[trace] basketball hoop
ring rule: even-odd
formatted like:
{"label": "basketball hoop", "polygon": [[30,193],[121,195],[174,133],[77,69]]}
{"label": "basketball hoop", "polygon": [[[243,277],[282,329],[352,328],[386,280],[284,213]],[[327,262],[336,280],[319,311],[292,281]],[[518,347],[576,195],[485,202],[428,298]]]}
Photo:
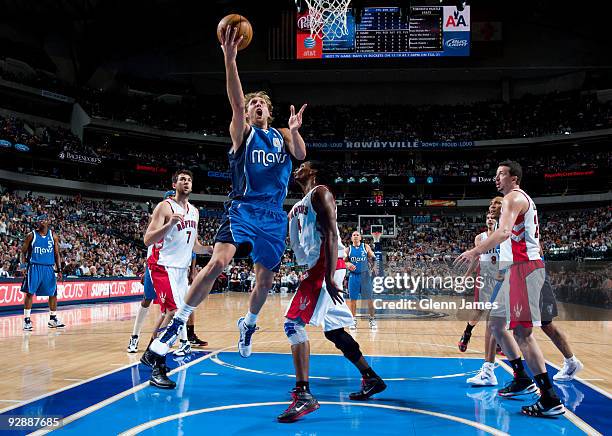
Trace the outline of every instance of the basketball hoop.
{"label": "basketball hoop", "polygon": [[382,235],[382,232],[372,232],[372,236],[375,243],[381,242],[380,241],[380,239]]}
{"label": "basketball hoop", "polygon": [[309,11],[309,15],[311,38],[317,37],[332,40],[340,38],[348,33],[346,16],[350,0],[305,0],[308,6]]}

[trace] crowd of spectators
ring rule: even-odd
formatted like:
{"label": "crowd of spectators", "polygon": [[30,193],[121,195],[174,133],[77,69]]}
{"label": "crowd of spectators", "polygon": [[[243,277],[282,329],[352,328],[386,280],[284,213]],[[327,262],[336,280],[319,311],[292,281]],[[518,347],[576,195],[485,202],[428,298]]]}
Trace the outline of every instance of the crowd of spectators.
{"label": "crowd of spectators", "polygon": [[[143,273],[146,250],[142,243],[142,235],[148,220],[148,212],[138,204],[105,200],[86,200],[79,196],[50,198],[28,194],[21,196],[0,189],[0,278],[20,277],[24,273],[19,267],[19,255],[25,236],[35,228],[34,218],[41,214],[48,214],[53,232],[58,236],[63,260],[62,271],[65,277],[96,277],[117,276],[134,277]],[[431,222],[413,223],[410,217],[397,217],[397,237],[382,240],[385,259],[385,274],[392,276],[398,273],[437,275],[441,277],[458,274],[452,267],[452,260],[460,253],[472,247],[475,235],[483,230],[482,218],[473,215],[443,216],[432,217]],[[612,209],[607,206],[582,210],[546,211],[540,213],[540,231],[545,257],[549,260],[562,260],[610,259],[612,255]],[[599,273],[583,272],[579,274],[553,275],[563,301],[610,305],[610,279]],[[249,292],[254,285],[255,277],[252,262],[248,259],[236,259],[219,280],[218,289]],[[291,250],[287,247],[279,273],[275,276],[273,292],[294,292],[303,278],[304,268],[296,266]],[[211,246],[220,223],[219,210],[202,208],[199,229],[200,242]],[[358,226],[353,222],[342,222],[339,227],[345,245],[350,244],[350,235]],[[596,289],[584,300],[580,290],[583,285],[589,289]]]}
{"label": "crowd of spectators", "polygon": [[142,209],[131,203],[85,200],[77,196],[69,198],[21,197],[5,191],[0,198],[0,264],[10,277],[20,277],[24,273],[19,267],[19,255],[25,236],[36,227],[34,221],[37,216],[47,214],[51,223],[52,231],[58,236],[63,262],[62,271],[65,276],[134,276],[143,270],[144,250],[137,242],[142,240],[142,231],[147,221],[147,215]]}

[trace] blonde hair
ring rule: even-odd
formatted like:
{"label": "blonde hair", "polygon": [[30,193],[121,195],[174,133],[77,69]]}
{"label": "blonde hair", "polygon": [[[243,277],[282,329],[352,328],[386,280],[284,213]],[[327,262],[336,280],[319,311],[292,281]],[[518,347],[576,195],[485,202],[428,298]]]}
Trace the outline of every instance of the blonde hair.
{"label": "blonde hair", "polygon": [[264,100],[268,108],[270,115],[268,118],[268,123],[271,123],[273,120],[272,114],[273,110],[273,106],[270,98],[265,91],[259,91],[246,94],[244,98],[245,106],[245,111],[246,111],[251,100],[258,97]]}

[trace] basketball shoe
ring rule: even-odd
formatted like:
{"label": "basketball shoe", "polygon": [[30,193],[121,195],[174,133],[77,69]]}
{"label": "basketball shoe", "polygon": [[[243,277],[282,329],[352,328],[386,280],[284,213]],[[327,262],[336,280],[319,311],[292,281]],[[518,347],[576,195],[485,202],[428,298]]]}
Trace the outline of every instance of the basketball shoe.
{"label": "basketball shoe", "polygon": [[155,359],[152,370],[150,381],[150,385],[163,389],[173,389],[176,387],[176,383],[167,377],[168,370],[169,370],[165,362],[165,357],[157,356]]}
{"label": "basketball shoe", "polygon": [[458,343],[458,347],[461,352],[465,352],[467,350],[469,342],[471,338],[471,332],[465,331],[464,331]]}
{"label": "basketball shoe", "polygon": [[374,317],[370,317],[369,320],[369,326],[371,330],[377,330],[377,325],[376,321]]}
{"label": "basketball shoe", "polygon": [[295,421],[301,417],[317,410],[320,406],[317,400],[310,392],[302,391],[293,393],[293,401],[283,413],[277,417],[277,421],[287,423]]}
{"label": "basketball shoe", "polygon": [[474,386],[497,386],[498,382],[494,372],[494,363],[485,362],[480,369],[476,375],[467,379],[466,382]]}
{"label": "basketball shoe", "polygon": [[138,350],[138,345],[139,339],[138,335],[132,335],[129,342],[127,349],[128,354],[129,353],[136,353]]}
{"label": "basketball shoe", "polygon": [[505,385],[502,389],[498,390],[498,395],[505,397],[512,397],[521,395],[532,394],[537,393],[539,390],[535,382],[531,379],[527,377],[525,378],[517,378],[515,377]]}
{"label": "basketball shoe", "polygon": [[23,326],[23,330],[26,331],[32,331],[33,329],[33,325],[30,318],[28,317],[29,318],[24,318]]}
{"label": "basketball shoe", "polygon": [[48,327],[51,328],[61,328],[65,327],[65,325],[59,321],[56,317],[51,317],[48,323]]}
{"label": "basketball shoe", "polygon": [[553,376],[553,380],[558,381],[569,381],[574,379],[577,373],[581,371],[584,367],[581,361],[574,356],[572,358],[564,360],[563,366],[559,372]]}
{"label": "basketball shoe", "polygon": [[252,350],[251,340],[253,333],[259,329],[259,328],[255,326],[247,326],[244,321],[245,317],[241,317],[238,321],[238,328],[240,335],[238,344],[238,348],[241,356],[245,358],[250,357]]}
{"label": "basketball shoe", "polygon": [[182,341],[184,340],[180,340],[180,345],[179,347],[174,353],[175,356],[184,356],[188,355],[192,352],[190,343],[188,340]]}
{"label": "basketball shoe", "polygon": [[385,390],[387,386],[382,379],[378,376],[374,377],[368,378],[362,378],[362,383],[361,390],[358,392],[350,393],[348,397],[352,400],[356,400],[361,401],[369,399],[372,396]]}
{"label": "basketball shoe", "polygon": [[167,327],[163,335],[159,338],[157,338],[150,344],[149,349],[153,352],[161,356],[165,356],[168,352],[170,348],[176,341],[185,325],[185,322],[175,317],[174,317],[170,323]]}
{"label": "basketball shoe", "polygon": [[540,398],[532,405],[526,406],[522,406],[521,412],[526,415],[536,417],[549,417],[554,416],[561,415],[565,413],[565,407],[561,402],[559,398],[550,398],[546,400]]}

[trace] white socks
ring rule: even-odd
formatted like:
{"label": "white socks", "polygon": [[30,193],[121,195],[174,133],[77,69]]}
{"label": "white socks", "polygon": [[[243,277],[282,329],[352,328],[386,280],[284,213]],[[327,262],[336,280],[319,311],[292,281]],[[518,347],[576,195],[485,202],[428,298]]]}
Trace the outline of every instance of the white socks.
{"label": "white socks", "polygon": [[187,323],[187,321],[192,312],[197,308],[193,306],[191,306],[185,303],[176,313],[175,317],[181,320],[185,323]]}
{"label": "white socks", "polygon": [[576,359],[575,355],[573,355],[569,358],[564,358],[564,361],[568,363],[575,363],[577,359]]}
{"label": "white socks", "polygon": [[139,306],[139,307],[136,319],[134,325],[132,335],[135,336],[140,336],[141,329],[149,310],[149,307],[147,307]]}
{"label": "white socks", "polygon": [[257,317],[259,316],[256,314],[252,314],[249,310],[245,316],[245,317],[244,321],[247,326],[251,326],[251,327],[256,325]]}
{"label": "white socks", "polygon": [[31,309],[24,309],[24,317],[26,318],[30,318],[31,313]]}
{"label": "white socks", "polygon": [[495,367],[495,363],[493,362],[485,362],[484,364],[484,368],[493,371]]}
{"label": "white socks", "polygon": [[51,317],[55,317],[56,315],[56,311],[51,311],[49,312],[50,316]]}
{"label": "white socks", "polygon": [[188,335],[187,328],[185,325],[181,331],[180,336],[180,340],[183,341],[187,341],[188,339]]}

